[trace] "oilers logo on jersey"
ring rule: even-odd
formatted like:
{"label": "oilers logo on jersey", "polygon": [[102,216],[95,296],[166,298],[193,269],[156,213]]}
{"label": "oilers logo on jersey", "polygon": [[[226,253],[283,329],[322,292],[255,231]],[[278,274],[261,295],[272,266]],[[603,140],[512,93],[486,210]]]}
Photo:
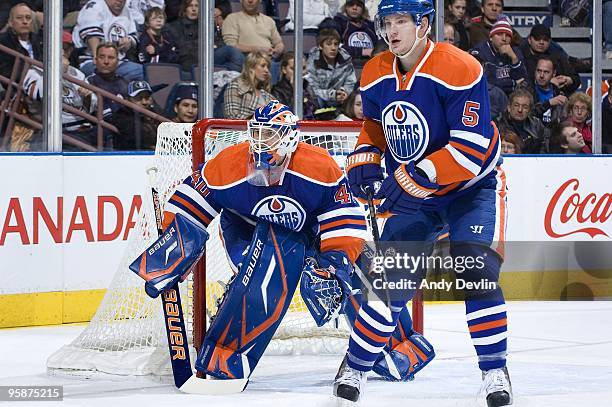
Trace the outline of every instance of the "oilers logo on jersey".
{"label": "oilers logo on jersey", "polygon": [[292,230],[301,231],[306,219],[306,212],[297,201],[288,197],[280,195],[273,195],[264,198],[256,204],[253,210],[252,215],[272,223],[278,224]]}
{"label": "oilers logo on jersey", "polygon": [[374,46],[372,38],[364,32],[358,31],[351,34],[348,39],[347,45],[351,47],[368,48],[373,48]]}
{"label": "oilers logo on jersey", "polygon": [[418,160],[424,153],[429,143],[429,127],[423,115],[416,106],[411,103],[402,100],[398,100],[389,104],[383,111],[381,115],[383,129],[389,150],[397,161],[403,163],[407,163],[413,160]]}

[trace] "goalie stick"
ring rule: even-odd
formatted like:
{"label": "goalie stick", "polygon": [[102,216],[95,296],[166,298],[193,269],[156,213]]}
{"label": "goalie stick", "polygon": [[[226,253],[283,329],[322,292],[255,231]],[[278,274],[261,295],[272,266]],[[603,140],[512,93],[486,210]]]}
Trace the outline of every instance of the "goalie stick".
{"label": "goalie stick", "polygon": [[[179,281],[168,290],[162,293],[161,297],[170,358],[175,386],[184,393],[218,395],[242,392],[248,383],[248,379],[222,380],[211,380],[197,377],[193,372],[191,365],[186,329],[179,288]],[[158,168],[152,167],[147,170],[152,196],[157,231],[160,236],[163,232],[161,206],[158,192],[155,186],[155,175]]]}

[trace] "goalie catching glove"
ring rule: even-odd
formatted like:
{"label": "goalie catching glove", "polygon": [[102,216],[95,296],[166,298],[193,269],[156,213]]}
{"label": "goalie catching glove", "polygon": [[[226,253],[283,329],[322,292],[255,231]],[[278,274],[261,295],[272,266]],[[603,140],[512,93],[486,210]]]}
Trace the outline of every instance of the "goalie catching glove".
{"label": "goalie catching glove", "polygon": [[354,268],[347,256],[342,251],[328,251],[318,255],[316,260],[312,258],[307,258],[300,282],[300,293],[308,309],[319,327],[323,325],[339,315],[349,297],[352,293],[351,278]]}
{"label": "goalie catching glove", "polygon": [[164,291],[170,288],[176,283],[185,279],[194,265],[204,253],[205,245],[209,235],[203,228],[186,217],[176,213],[173,221],[150,247],[136,259],[128,268],[145,280],[145,291],[150,297],[155,298]]}

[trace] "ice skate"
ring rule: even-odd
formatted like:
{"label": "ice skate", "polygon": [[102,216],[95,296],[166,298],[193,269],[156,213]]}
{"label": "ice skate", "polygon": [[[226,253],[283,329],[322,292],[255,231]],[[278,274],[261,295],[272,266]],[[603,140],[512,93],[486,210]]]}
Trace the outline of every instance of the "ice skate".
{"label": "ice skate", "polygon": [[483,378],[483,382],[480,393],[482,395],[486,398],[487,406],[490,407],[496,407],[510,405],[512,404],[512,389],[507,367],[494,369],[483,372],[482,376]]}
{"label": "ice skate", "polygon": [[354,403],[358,402],[367,378],[366,374],[367,373],[350,368],[347,364],[347,358],[346,355],[339,369],[334,382],[334,386],[333,395],[339,398],[338,402],[343,402],[341,399],[347,400]]}

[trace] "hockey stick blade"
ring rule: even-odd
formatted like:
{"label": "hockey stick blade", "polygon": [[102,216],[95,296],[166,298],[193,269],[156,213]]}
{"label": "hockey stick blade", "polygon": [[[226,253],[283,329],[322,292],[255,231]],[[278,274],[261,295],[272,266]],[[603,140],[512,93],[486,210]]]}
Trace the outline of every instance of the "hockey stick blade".
{"label": "hockey stick blade", "polygon": [[217,395],[224,395],[240,393],[245,389],[249,381],[249,378],[239,379],[224,379],[226,380],[206,379],[199,378],[195,375],[193,375],[178,389],[182,392],[192,394]]}

